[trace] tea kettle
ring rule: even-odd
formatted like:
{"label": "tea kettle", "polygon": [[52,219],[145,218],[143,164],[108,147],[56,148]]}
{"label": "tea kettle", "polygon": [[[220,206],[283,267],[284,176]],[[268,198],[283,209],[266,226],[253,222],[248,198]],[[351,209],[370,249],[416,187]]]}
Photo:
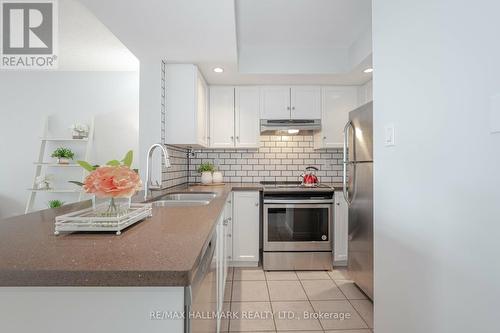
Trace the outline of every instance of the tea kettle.
{"label": "tea kettle", "polygon": [[319,180],[315,173],[319,169],[313,166],[309,166],[305,168],[305,172],[300,176],[302,179],[302,185],[307,186],[317,186],[319,182]]}

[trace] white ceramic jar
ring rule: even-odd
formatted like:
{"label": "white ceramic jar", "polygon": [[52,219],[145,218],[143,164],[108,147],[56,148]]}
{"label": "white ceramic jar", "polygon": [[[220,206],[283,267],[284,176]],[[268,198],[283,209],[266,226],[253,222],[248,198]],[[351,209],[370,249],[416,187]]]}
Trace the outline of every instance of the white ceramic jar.
{"label": "white ceramic jar", "polygon": [[204,184],[211,184],[213,180],[212,173],[208,171],[204,172],[202,172],[201,177],[201,183]]}
{"label": "white ceramic jar", "polygon": [[213,183],[222,183],[223,181],[223,177],[222,172],[218,171],[214,171],[216,172],[213,172]]}

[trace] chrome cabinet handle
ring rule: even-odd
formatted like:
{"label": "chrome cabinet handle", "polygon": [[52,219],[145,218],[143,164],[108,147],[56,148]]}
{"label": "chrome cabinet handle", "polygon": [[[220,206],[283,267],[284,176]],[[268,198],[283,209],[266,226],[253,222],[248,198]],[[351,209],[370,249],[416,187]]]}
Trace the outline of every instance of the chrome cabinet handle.
{"label": "chrome cabinet handle", "polygon": [[255,203],[255,206],[258,207],[259,205],[259,203]]}
{"label": "chrome cabinet handle", "polygon": [[241,141],[240,140],[239,136],[236,136],[237,141]]}
{"label": "chrome cabinet handle", "polygon": [[234,137],[232,136],[230,137],[231,141],[234,141]]}
{"label": "chrome cabinet handle", "polygon": [[290,110],[290,106],[289,107],[288,105],[287,110]]}
{"label": "chrome cabinet handle", "polygon": [[292,107],[292,110],[295,110],[295,107]]}

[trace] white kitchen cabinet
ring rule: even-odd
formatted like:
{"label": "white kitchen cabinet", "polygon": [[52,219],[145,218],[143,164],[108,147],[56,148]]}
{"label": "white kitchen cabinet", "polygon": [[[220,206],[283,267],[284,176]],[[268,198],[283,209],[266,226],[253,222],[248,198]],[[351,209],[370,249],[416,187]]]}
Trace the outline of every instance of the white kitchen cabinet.
{"label": "white kitchen cabinet", "polygon": [[[224,212],[225,216],[227,233],[226,234],[226,256],[228,263],[227,267],[228,266],[229,266],[233,259],[233,243],[232,239],[233,227],[232,228],[233,222],[232,199],[232,195],[230,195],[227,200],[225,205]],[[227,271],[226,269],[226,273],[227,275]]]}
{"label": "white kitchen cabinet", "polygon": [[290,119],[290,87],[286,86],[262,86],[261,89],[261,119]]}
{"label": "white kitchen cabinet", "polygon": [[170,64],[166,66],[166,142],[173,145],[197,147],[208,147],[208,117],[207,86],[203,77],[196,66],[191,64]]}
{"label": "white kitchen cabinet", "polygon": [[241,87],[219,86],[212,86],[210,89],[210,107],[209,111],[210,115],[210,148],[259,148],[260,130],[259,118],[260,110],[260,91],[258,87]]}
{"label": "white kitchen cabinet", "polygon": [[257,87],[236,87],[235,90],[235,147],[242,148],[258,148],[260,140],[260,89]]}
{"label": "white kitchen cabinet", "polygon": [[236,266],[257,266],[259,261],[259,235],[260,213],[260,197],[258,191],[237,191],[233,193],[233,233],[233,264]]}
{"label": "white kitchen cabinet", "polygon": [[339,266],[347,265],[348,255],[348,207],[347,203],[344,198],[342,191],[336,191],[334,194],[335,201],[334,208],[334,265]]}
{"label": "white kitchen cabinet", "polygon": [[235,146],[234,121],[234,87],[228,86],[212,86],[210,89],[210,133],[209,137],[210,143],[210,147],[217,148],[230,148]]}
{"label": "white kitchen cabinet", "polygon": [[343,131],[348,119],[348,114],[358,106],[358,95],[357,87],[351,86],[339,86],[323,87],[322,92],[322,130],[314,134],[314,149],[327,148],[339,148],[343,147]]}
{"label": "white kitchen cabinet", "polygon": [[360,106],[365,104],[371,101],[373,101],[373,81],[371,80],[366,83],[358,88],[358,105]]}
{"label": "white kitchen cabinet", "polygon": [[290,88],[291,108],[291,119],[321,119],[321,88],[317,86],[296,86]]}
{"label": "white kitchen cabinet", "polygon": [[321,88],[318,86],[263,86],[261,93],[261,119],[321,119]]}

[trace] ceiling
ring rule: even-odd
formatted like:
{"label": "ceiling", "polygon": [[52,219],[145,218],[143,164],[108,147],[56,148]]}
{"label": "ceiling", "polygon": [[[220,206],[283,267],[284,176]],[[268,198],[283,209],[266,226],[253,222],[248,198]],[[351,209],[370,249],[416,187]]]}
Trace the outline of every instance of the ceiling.
{"label": "ceiling", "polygon": [[[79,0],[141,61],[155,61],[162,58],[170,62],[193,63],[198,64],[207,81],[212,84],[362,84],[372,77],[361,70],[371,66],[371,0],[150,0],[136,1],[114,0]],[[212,70],[216,66],[224,67],[224,73],[216,74]]]}
{"label": "ceiling", "polygon": [[74,0],[65,0],[59,2],[58,8],[59,12],[59,59],[58,70],[65,71],[135,71],[139,69],[139,62],[132,52],[119,41],[114,34],[109,31],[91,12],[80,3]]}

